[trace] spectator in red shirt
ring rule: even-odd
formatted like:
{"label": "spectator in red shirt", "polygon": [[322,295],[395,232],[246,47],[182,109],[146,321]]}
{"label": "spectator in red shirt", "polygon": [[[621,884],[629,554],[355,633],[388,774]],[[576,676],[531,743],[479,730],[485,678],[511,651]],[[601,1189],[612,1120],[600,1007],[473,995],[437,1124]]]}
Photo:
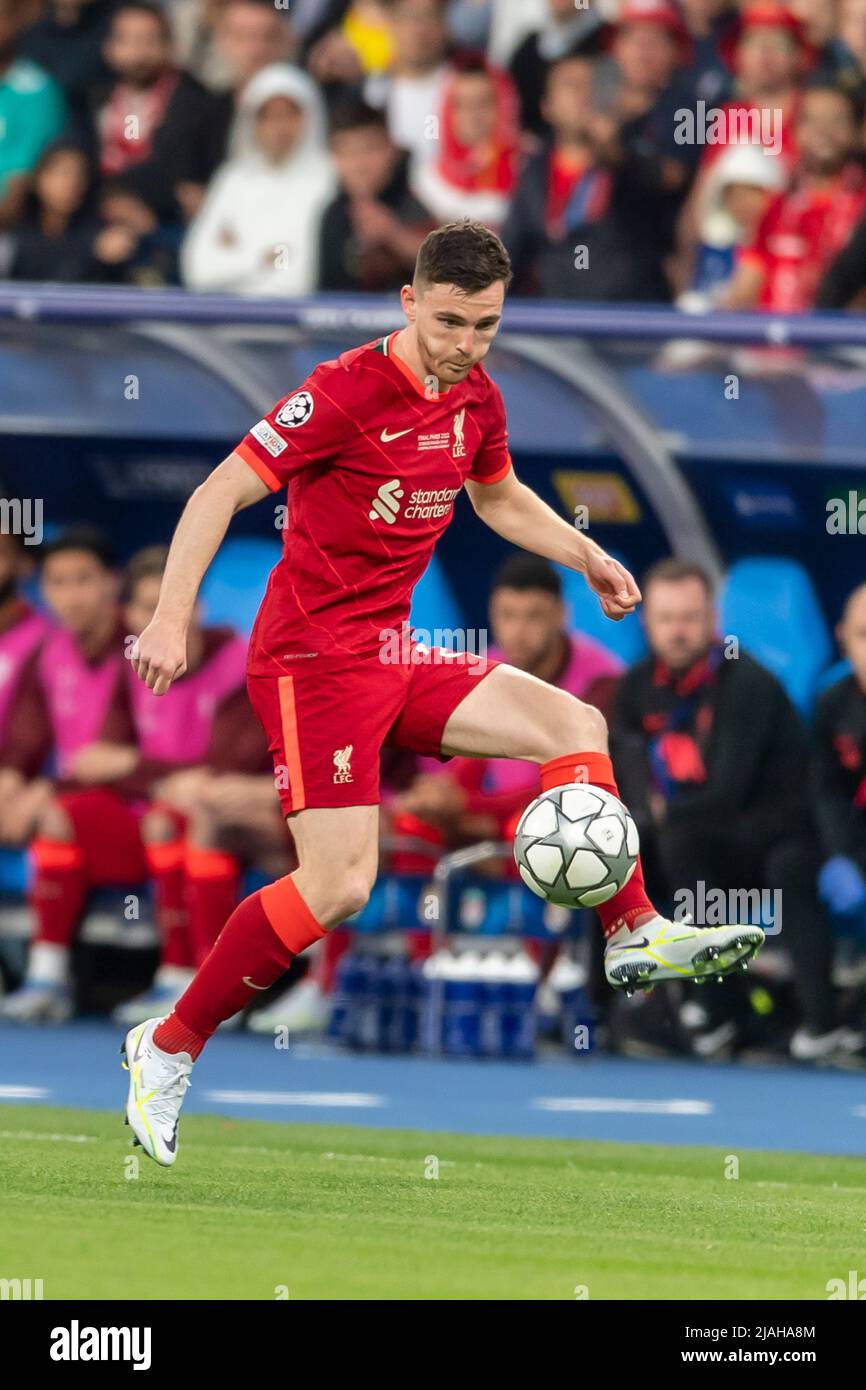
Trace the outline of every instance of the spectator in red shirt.
{"label": "spectator in red shirt", "polygon": [[778,196],[768,208],[753,245],[743,252],[731,284],[721,301],[726,308],[757,308],[780,313],[802,312],[814,307],[823,274],[847,244],[866,209],[866,174],[856,157],[860,120],[853,100],[847,93],[828,86],[809,90],[802,104],[796,135],[801,152],[793,189]]}

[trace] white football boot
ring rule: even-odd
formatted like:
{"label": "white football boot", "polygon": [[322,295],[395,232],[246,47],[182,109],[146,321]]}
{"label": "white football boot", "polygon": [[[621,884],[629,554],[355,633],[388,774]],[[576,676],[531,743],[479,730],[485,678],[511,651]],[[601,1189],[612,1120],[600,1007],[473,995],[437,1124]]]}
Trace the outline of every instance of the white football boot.
{"label": "white football boot", "polygon": [[260,1034],[270,1034],[278,1027],[285,1028],[294,1033],[303,1034],[321,1033],[326,1029],[330,1015],[330,1003],[316,981],[305,978],[291,988],[267,1007],[251,1013],[246,1024],[250,1031]]}
{"label": "white football boot", "polygon": [[748,925],[698,927],[687,921],[671,921],[656,914],[631,931],[625,924],[608,939],[605,952],[605,975],[611,986],[631,996],[638,989],[647,989],[664,980],[694,980],[700,983],[710,979],[723,980],[726,975],[748,968],[748,962],[764,944],[765,934],[760,927]]}
{"label": "white football boot", "polygon": [[111,1016],[114,1023],[129,1028],[159,1014],[167,1016],[190,984],[195,974],[194,969],[174,966],[161,966],[158,970],[150,989],[119,1005],[113,1009]]}
{"label": "white football boot", "polygon": [[130,1075],[125,1121],[132,1128],[136,1143],[142,1147],[146,1154],[163,1166],[171,1166],[177,1158],[177,1134],[179,1114],[186,1092],[193,1063],[189,1053],[167,1053],[153,1043],[153,1031],[164,1019],[152,1018],[130,1029],[121,1048],[122,1064]]}
{"label": "white football boot", "polygon": [[0,1018],[17,1024],[62,1023],[69,1019],[73,1011],[73,999],[68,985],[32,979],[28,979],[16,990],[5,996],[0,1004]]}

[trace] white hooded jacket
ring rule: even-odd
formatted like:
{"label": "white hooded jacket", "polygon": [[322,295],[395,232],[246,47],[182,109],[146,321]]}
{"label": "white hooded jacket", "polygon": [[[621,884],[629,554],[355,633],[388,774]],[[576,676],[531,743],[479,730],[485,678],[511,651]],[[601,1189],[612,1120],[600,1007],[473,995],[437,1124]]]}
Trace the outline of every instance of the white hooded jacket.
{"label": "white hooded jacket", "polygon": [[[229,160],[216,172],[200,211],[190,227],[181,252],[182,282],[191,289],[283,296],[311,293],[316,287],[318,267],[318,238],[321,213],[336,191],[336,177],[327,148],[323,104],[315,83],[303,72],[288,65],[274,64],[259,72],[244,91],[231,136]],[[267,160],[255,142],[255,117],[260,108],[274,96],[286,96],[306,113],[298,143],[285,161],[276,165]]]}

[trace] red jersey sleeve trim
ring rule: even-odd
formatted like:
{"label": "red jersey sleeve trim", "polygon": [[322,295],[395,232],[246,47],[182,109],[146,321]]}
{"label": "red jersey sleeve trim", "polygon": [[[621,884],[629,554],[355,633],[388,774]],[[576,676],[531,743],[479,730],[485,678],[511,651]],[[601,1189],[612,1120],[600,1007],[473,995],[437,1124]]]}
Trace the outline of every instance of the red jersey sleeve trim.
{"label": "red jersey sleeve trim", "polygon": [[246,443],[242,442],[236,446],[235,451],[253,470],[271,491],[279,490],[282,485],[281,481],[263,461],[259,459],[252,449]]}
{"label": "red jersey sleeve trim", "polygon": [[513,461],[509,452],[506,463],[495,473],[491,475],[477,476],[471,473],[468,476],[468,480],[485,485],[491,485],[502,481],[512,469]]}

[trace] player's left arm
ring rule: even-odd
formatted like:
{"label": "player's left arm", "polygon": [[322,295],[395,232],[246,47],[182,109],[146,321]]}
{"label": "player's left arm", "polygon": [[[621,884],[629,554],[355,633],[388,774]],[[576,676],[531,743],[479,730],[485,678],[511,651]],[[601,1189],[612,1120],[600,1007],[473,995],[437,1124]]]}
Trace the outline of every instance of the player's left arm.
{"label": "player's left arm", "polygon": [[584,533],[575,529],[527,486],[519,481],[512,467],[499,480],[487,483],[468,478],[465,487],[476,514],[494,531],[508,541],[538,555],[582,573],[591,589],[598,595],[603,610],[607,617],[618,621],[634,610],[641,601],[641,593],[633,577],[624,566],[610,556]]}

